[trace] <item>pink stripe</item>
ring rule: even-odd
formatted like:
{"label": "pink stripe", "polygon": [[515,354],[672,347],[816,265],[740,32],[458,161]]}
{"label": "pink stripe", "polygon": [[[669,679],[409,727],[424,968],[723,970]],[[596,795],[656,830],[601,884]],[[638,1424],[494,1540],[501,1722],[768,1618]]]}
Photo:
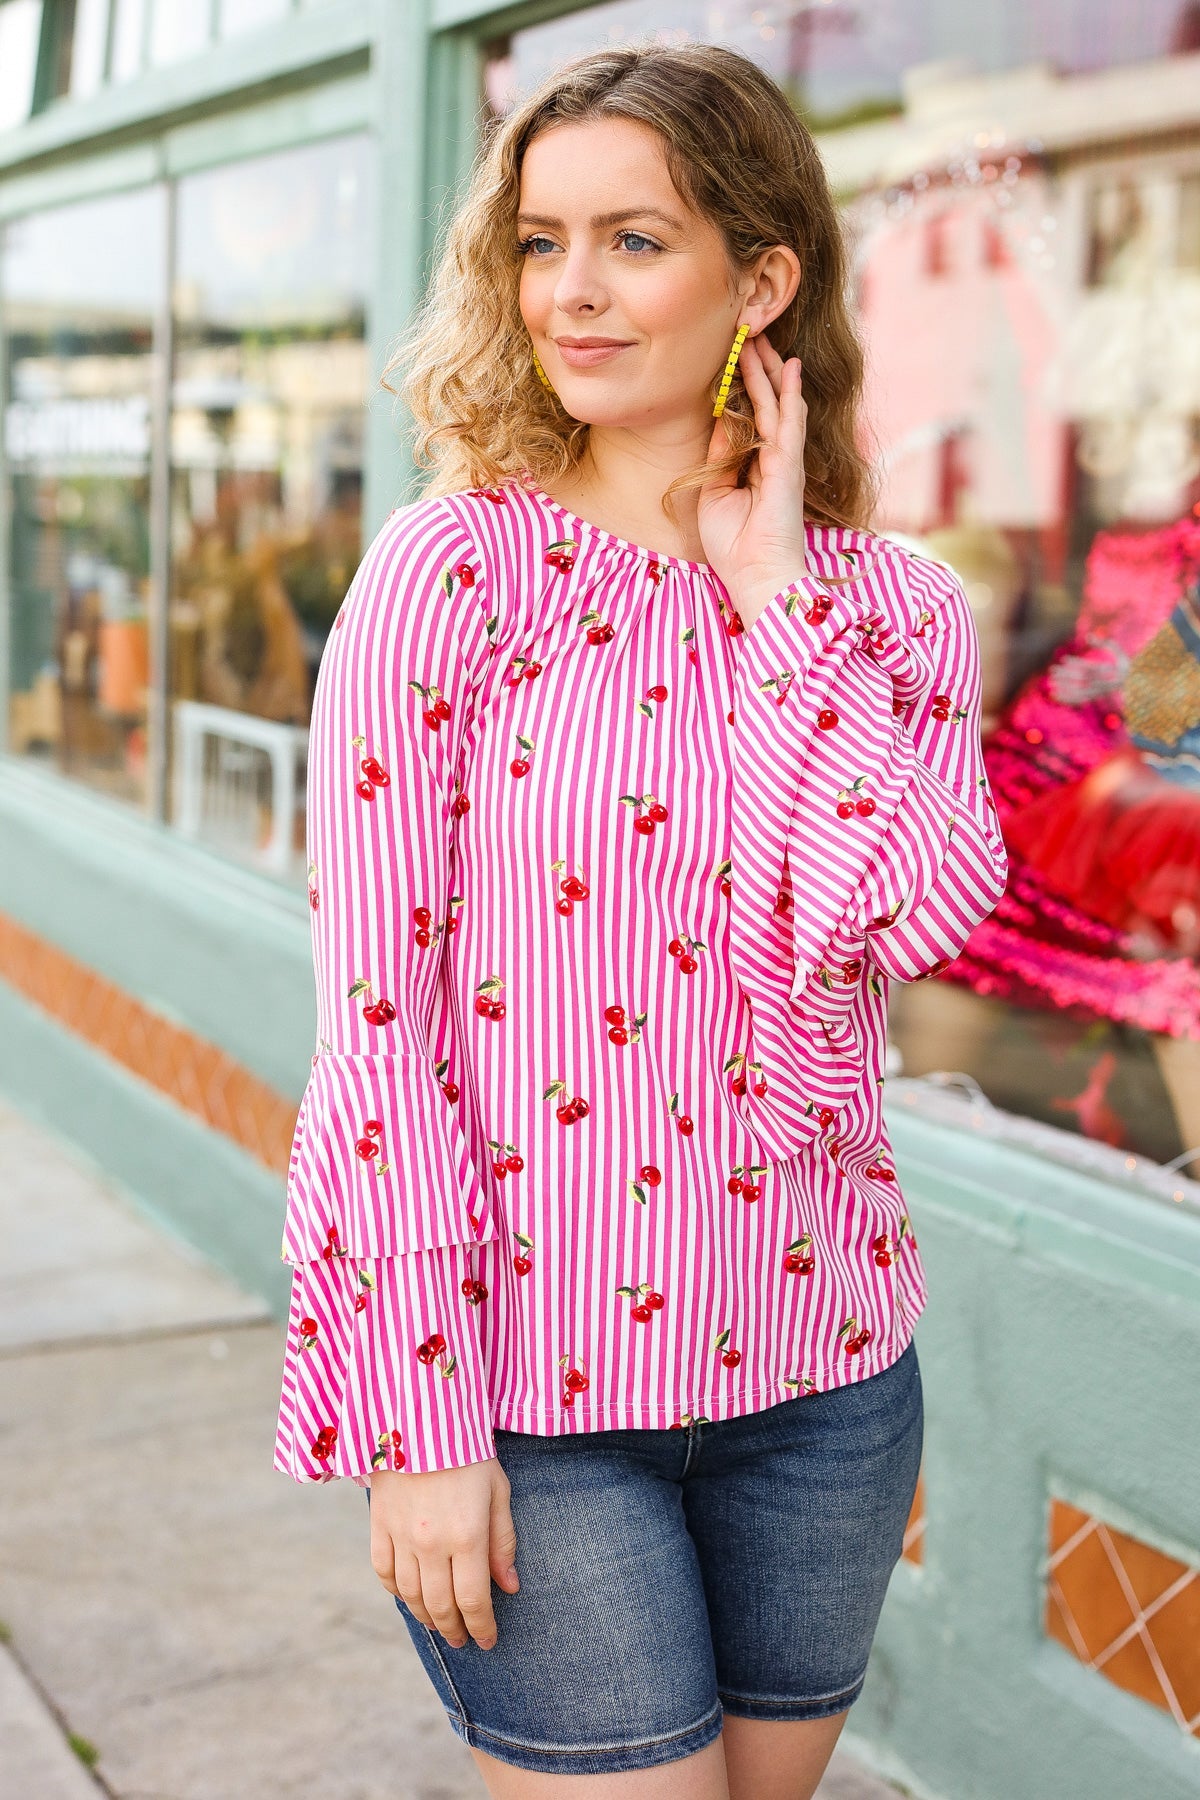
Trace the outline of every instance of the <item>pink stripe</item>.
{"label": "pink stripe", "polygon": [[[926,1292],[880,1110],[888,978],[915,979],[956,953],[1002,892],[1006,864],[979,757],[979,655],[966,598],[949,571],[861,532],[812,531],[808,571],[745,632],[729,633],[730,600],[712,572],[626,543],[511,485],[500,505],[477,493],[420,502],[391,514],[362,560],[324,654],[314,703],[307,791],[319,1039],[290,1157],[282,1255],[295,1266],[274,1466],[299,1480],[368,1479],[399,1431],[407,1469],[451,1467],[492,1455],[494,1427],[555,1433],[732,1417],[877,1372],[905,1348]],[[786,1270],[788,1246],[804,1239],[811,1272]],[[624,1007],[626,1042],[613,1042],[606,1008]],[[757,1200],[728,1191],[735,1170],[760,1187]],[[475,1011],[480,990],[505,1007],[498,1020]],[[654,803],[667,811],[647,835],[633,828]],[[572,880],[587,886],[565,914],[555,908]],[[587,1113],[564,1123],[556,1109],[577,1095]],[[646,1320],[632,1316],[647,1291],[664,1297]],[[838,818],[848,793],[875,806]],[[545,556],[561,540],[575,542],[558,568]],[[587,1383],[568,1404],[567,1366]]]}

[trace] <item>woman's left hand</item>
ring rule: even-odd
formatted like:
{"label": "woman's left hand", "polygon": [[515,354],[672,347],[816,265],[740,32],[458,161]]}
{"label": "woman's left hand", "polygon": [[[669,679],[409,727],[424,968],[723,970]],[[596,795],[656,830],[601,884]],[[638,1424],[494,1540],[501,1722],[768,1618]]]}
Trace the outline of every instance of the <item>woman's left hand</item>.
{"label": "woman's left hand", "polygon": [[[697,525],[706,556],[726,588],[744,626],[750,627],[773,596],[806,574],[804,511],[804,452],[807,408],[802,392],[800,359],[782,359],[764,334],[746,341],[739,360],[743,381],[754,408],[756,427],[763,442],[753,461],[745,488],[738,488],[735,474],[714,475],[698,490]],[[723,418],[714,425],[707,458],[715,462],[728,453],[729,443]]]}

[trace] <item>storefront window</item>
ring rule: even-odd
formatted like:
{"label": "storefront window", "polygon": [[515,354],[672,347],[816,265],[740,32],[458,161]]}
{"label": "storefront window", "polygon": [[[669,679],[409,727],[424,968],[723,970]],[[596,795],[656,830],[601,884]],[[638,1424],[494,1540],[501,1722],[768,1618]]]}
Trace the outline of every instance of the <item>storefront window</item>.
{"label": "storefront window", "polygon": [[1200,3],[1156,0],[1135,7],[1081,0],[958,10],[899,0],[863,6],[835,1],[623,0],[508,36],[489,47],[484,93],[499,115],[557,62],[608,43],[703,38],[742,49],[782,82],[814,129],[847,218],[856,305],[869,359],[867,409],[882,476],[877,528],[954,567],[974,607],[985,667],[985,751],[1014,867],[1005,900],[942,978],[894,989],[891,1021],[904,1074],[959,1073],[986,1101],[1200,1176],[1200,82],[1180,109],[1181,58],[1200,51]]}
{"label": "storefront window", "polygon": [[14,127],[27,120],[32,108],[42,13],[42,0],[0,0],[0,132]]}
{"label": "storefront window", "polygon": [[303,756],[312,692],[324,640],[361,553],[362,446],[368,375],[364,337],[368,158],[365,140],[356,136],[188,177],[179,183],[172,434],[170,642],[174,821],[178,827],[282,875],[303,871]]}
{"label": "storefront window", "polygon": [[9,724],[11,748],[120,799],[143,805],[146,794],[146,729],[151,617],[149,534],[152,344],[164,228],[163,195],[156,189],[59,209],[10,223],[4,234],[2,323],[8,346],[4,425],[10,508],[11,683]]}

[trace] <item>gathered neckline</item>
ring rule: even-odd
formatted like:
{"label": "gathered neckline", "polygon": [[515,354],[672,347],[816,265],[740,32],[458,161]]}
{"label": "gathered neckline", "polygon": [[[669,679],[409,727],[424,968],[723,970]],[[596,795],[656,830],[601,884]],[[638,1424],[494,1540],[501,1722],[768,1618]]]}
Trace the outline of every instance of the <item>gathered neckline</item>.
{"label": "gathered neckline", "polygon": [[[579,531],[650,564],[687,571],[693,574],[706,576],[719,583],[720,579],[712,565],[657,550],[630,540],[574,513],[532,482],[521,480],[518,485],[520,491],[539,501],[559,515],[566,524]],[[819,527],[808,524],[805,528],[807,536],[843,536],[844,528]]]}
{"label": "gathered neckline", "polygon": [[572,512],[535,484],[522,480],[520,489],[551,508],[569,525],[642,560],[663,567],[673,567],[719,579],[712,565],[650,548],[627,539]]}

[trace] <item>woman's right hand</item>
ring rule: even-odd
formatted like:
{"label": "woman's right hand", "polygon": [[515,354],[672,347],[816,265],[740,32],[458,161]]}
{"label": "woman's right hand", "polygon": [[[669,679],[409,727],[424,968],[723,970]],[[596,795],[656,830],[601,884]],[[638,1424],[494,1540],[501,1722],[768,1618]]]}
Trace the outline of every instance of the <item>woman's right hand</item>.
{"label": "woman's right hand", "polygon": [[497,1458],[431,1473],[377,1470],[371,1474],[370,1534],[372,1567],[387,1590],[402,1599],[419,1622],[439,1631],[454,1648],[464,1647],[469,1633],[483,1650],[493,1648],[497,1634],[491,1599],[491,1579],[507,1592],[517,1593],[520,1584],[514,1564],[516,1539],[509,1506],[510,1484]]}

